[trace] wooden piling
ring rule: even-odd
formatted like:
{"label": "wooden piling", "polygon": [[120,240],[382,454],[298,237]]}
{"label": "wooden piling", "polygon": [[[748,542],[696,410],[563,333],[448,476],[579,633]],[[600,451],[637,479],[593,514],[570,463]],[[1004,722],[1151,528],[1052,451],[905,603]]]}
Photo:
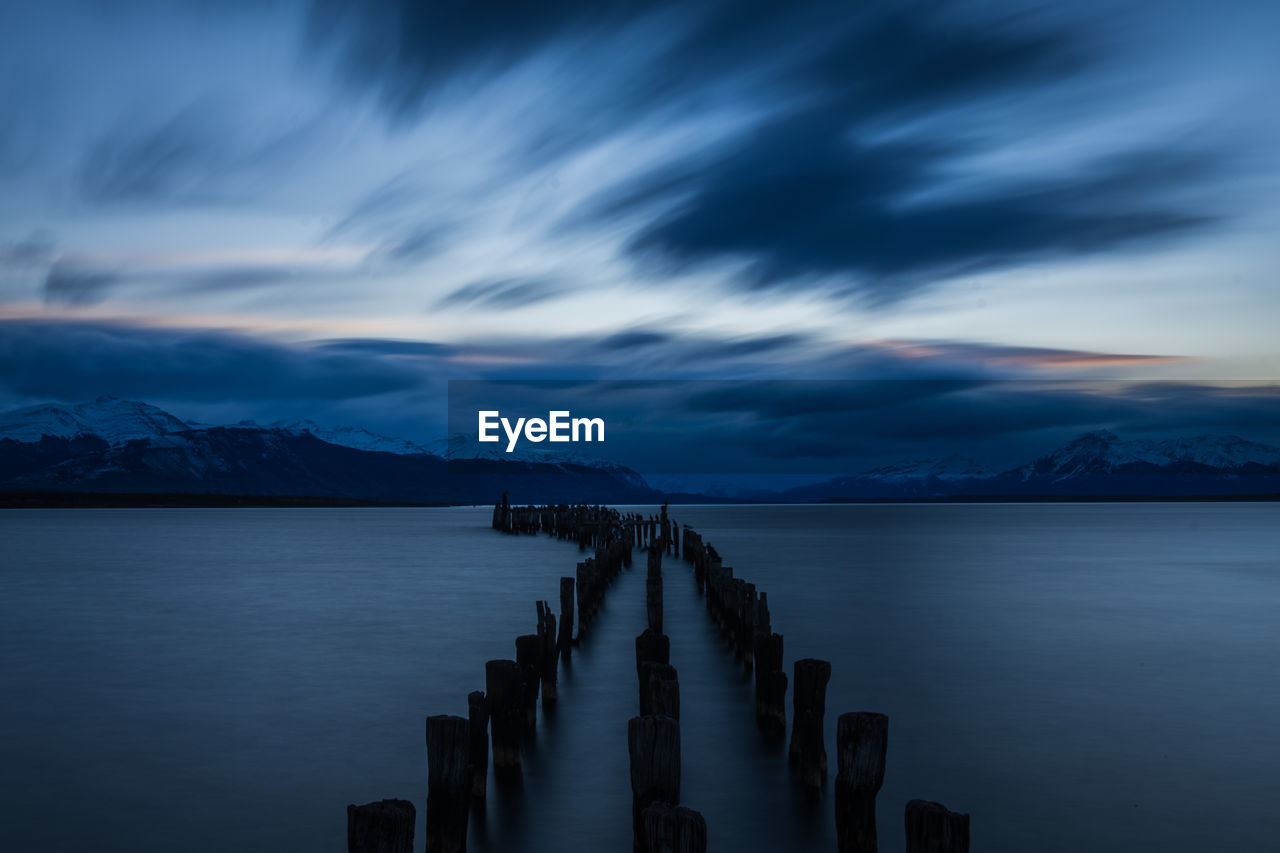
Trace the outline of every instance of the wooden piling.
{"label": "wooden piling", "polygon": [[358,806],[353,804],[347,806],[348,826],[348,853],[413,853],[413,843],[416,815],[415,807],[409,801],[397,799],[386,799]]}
{"label": "wooden piling", "polygon": [[677,671],[675,667],[665,664],[647,662],[642,665],[641,684],[641,714],[651,714],[671,717],[678,721],[680,717],[680,695]]}
{"label": "wooden piling", "polygon": [[495,774],[502,776],[517,775],[521,772],[520,740],[524,722],[523,699],[523,682],[518,664],[513,660],[491,660],[486,663],[486,691],[489,702],[493,765]]}
{"label": "wooden piling", "polygon": [[649,715],[630,718],[628,725],[628,743],[630,759],[630,774],[633,797],[633,845],[635,852],[648,850],[642,817],[644,810],[654,803],[678,804],[680,792],[680,732],[678,722],[670,717]]}
{"label": "wooden piling", "polygon": [[699,812],[688,808],[659,802],[646,807],[641,815],[646,846],[645,853],[707,853],[707,829],[705,820]]}
{"label": "wooden piling", "polygon": [[839,853],[878,853],[875,798],[883,783],[887,748],[888,718],[883,714],[867,712],[852,712],[840,715],[837,728],[837,753],[838,767],[835,789],[835,815]]}
{"label": "wooden piling", "polygon": [[559,653],[555,614],[551,612],[547,602],[538,602],[538,618],[538,665],[541,682],[542,701],[544,706],[555,704],[558,699],[558,669]]}
{"label": "wooden piling", "polygon": [[788,681],[787,676],[783,670],[783,635],[772,633],[765,636],[757,636],[755,657],[756,717],[758,726],[771,735],[779,737],[785,735],[786,727],[785,699]]}
{"label": "wooden piling", "polygon": [[636,637],[635,646],[637,678],[641,673],[641,665],[646,662],[669,664],[670,660],[670,640],[666,635],[656,632],[651,629],[647,629]]}
{"label": "wooden piling", "polygon": [[939,803],[916,799],[908,802],[905,811],[906,853],[969,853],[970,815],[952,812]]}
{"label": "wooden piling", "polygon": [[560,578],[560,597],[561,613],[557,645],[562,655],[567,658],[571,655],[574,625],[575,577],[566,577]]}
{"label": "wooden piling", "polygon": [[456,716],[438,715],[426,718],[426,738],[428,765],[428,790],[426,823],[426,853],[465,853],[467,829],[472,786],[471,761],[471,746],[468,719]]}
{"label": "wooden piling", "polygon": [[489,754],[489,737],[488,728],[490,712],[488,699],[483,691],[474,691],[468,694],[471,776],[471,793],[474,798],[482,800],[486,798]]}
{"label": "wooden piling", "polygon": [[803,659],[795,662],[793,685],[793,727],[789,750],[790,763],[798,766],[804,786],[811,791],[817,791],[825,783],[828,765],[823,736],[826,688],[831,674],[830,662],[816,659]]}
{"label": "wooden piling", "polygon": [[523,733],[531,734],[536,730],[537,720],[537,703],[541,679],[539,664],[539,651],[541,643],[538,635],[521,635],[515,639],[517,665],[519,666],[522,685]]}
{"label": "wooden piling", "polygon": [[663,580],[660,574],[655,576],[651,574],[646,579],[646,611],[649,629],[661,634],[663,630]]}

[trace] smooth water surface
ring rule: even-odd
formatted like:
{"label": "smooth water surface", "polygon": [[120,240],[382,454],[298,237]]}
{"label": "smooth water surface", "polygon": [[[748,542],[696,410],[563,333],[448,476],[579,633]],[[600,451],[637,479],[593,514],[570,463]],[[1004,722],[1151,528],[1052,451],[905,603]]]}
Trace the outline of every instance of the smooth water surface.
{"label": "smooth water surface", "polygon": [[[466,712],[466,693],[483,687],[485,659],[514,656],[514,636],[534,631],[536,598],[558,603],[558,577],[574,573],[578,549],[545,537],[507,537],[488,530],[489,509],[7,510],[0,513],[0,835],[12,850],[344,851],[346,804],[395,796],[419,806],[418,849],[422,850],[425,779],[424,716]],[[888,770],[879,801],[881,850],[902,850],[902,806],[916,796],[972,813],[975,851],[1268,850],[1280,829],[1280,506],[1269,504],[771,506],[672,508],[672,517],[701,531],[737,573],[769,593],[774,629],[786,635],[786,656],[831,659],[826,738],[834,775],[835,718],[845,710],[878,710],[890,716]],[[528,745],[522,786],[490,785],[489,802],[473,819],[469,850],[629,850],[631,828],[625,721],[637,711],[632,638],[644,627],[642,559],[611,588],[605,608],[560,676],[560,703]],[[763,741],[754,726],[752,686],[718,640],[685,563],[667,559],[665,621],[682,690],[683,801],[706,815],[713,851],[835,850],[831,787],[814,802],[797,792],[782,747]]]}

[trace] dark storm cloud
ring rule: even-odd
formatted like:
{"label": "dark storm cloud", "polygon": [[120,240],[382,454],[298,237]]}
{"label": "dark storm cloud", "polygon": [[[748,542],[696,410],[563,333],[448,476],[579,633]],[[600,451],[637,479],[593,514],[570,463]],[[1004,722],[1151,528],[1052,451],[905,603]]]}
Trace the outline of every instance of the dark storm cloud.
{"label": "dark storm cloud", "polygon": [[936,149],[883,143],[864,146],[844,139],[825,117],[815,116],[809,129],[783,120],[735,149],[716,165],[691,174],[672,189],[687,200],[643,228],[629,244],[635,254],[656,256],[667,267],[679,268],[705,262],[747,260],[749,270],[737,279],[749,287],[771,287],[815,276],[855,275],[851,287],[878,301],[891,300],[938,278],[1048,258],[1096,254],[1210,225],[1215,217],[1162,206],[1159,193],[1140,189],[1167,177],[1166,191],[1198,173],[1172,174],[1159,163],[1159,155],[1131,160],[1122,170],[1105,167],[1096,174],[1075,180],[1019,187],[969,198],[909,205],[903,199],[928,189],[946,159]]}
{"label": "dark storm cloud", "polygon": [[[1043,94],[1088,83],[1105,57],[1105,19],[1069,23],[1051,10],[1011,15],[989,5],[913,3],[854,6],[832,2],[591,3],[587,2],[428,4],[403,0],[382,0],[359,6],[319,1],[313,9],[313,34],[319,44],[339,46],[355,78],[376,89],[397,116],[431,103],[439,84],[463,74],[496,74],[531,56],[551,54],[580,72],[565,101],[592,103],[589,113],[555,125],[569,142],[526,150],[532,161],[632,126],[674,103],[720,104],[733,97],[745,108],[767,107],[769,117],[714,145],[691,148],[651,172],[594,195],[565,221],[565,229],[599,228],[621,218],[633,228],[626,250],[657,276],[707,264],[731,268],[730,287],[816,287],[886,304],[948,277],[1039,261],[1088,256],[1147,246],[1214,226],[1220,214],[1173,196],[1203,185],[1223,161],[1222,152],[1181,150],[1170,138],[1062,173],[997,182],[979,174],[963,194],[929,197],[962,160],[999,136],[1000,127],[989,127],[987,139],[928,129],[928,125],[999,100],[1004,115],[1034,114]],[[612,66],[595,67],[570,45],[586,36],[624,58],[655,49],[656,57],[624,73]],[[627,39],[641,21],[660,21],[666,41],[659,47]],[[907,139],[883,136],[896,123],[924,128]]]}
{"label": "dark storm cloud", "polygon": [[560,282],[549,279],[512,277],[472,282],[456,289],[436,302],[435,308],[475,307],[497,310],[511,310],[558,298],[571,292],[572,288]]}
{"label": "dark storm cloud", "polygon": [[420,370],[372,355],[355,352],[329,352],[262,342],[240,335],[198,330],[136,326],[119,323],[30,320],[0,320],[0,387],[12,395],[36,398],[91,399],[104,393],[135,398],[226,402],[230,401],[299,400],[328,401],[367,397],[419,387],[425,378]]}
{"label": "dark storm cloud", "polygon": [[549,0],[532,4],[518,0],[479,0],[463,3],[416,2],[412,0],[377,0],[356,4],[335,0],[317,0],[312,5],[310,28],[313,37],[325,44],[337,44],[351,71],[382,91],[385,101],[396,111],[416,109],[422,97],[439,81],[484,63],[498,70],[529,55],[532,51],[571,32],[588,29],[610,30],[637,16],[649,6],[663,6],[632,0],[599,3],[592,0]]}

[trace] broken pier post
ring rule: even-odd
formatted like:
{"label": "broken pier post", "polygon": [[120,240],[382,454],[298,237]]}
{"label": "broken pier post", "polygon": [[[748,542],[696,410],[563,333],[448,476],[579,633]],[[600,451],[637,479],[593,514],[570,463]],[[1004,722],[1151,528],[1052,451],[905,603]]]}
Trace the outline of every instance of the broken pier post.
{"label": "broken pier post", "polygon": [[969,842],[970,816],[966,813],[954,813],[939,803],[916,799],[908,802],[905,811],[906,853],[969,853]]}
{"label": "broken pier post", "polygon": [[678,676],[676,668],[668,664],[645,661],[640,664],[640,716],[652,714],[669,716],[679,720],[679,691]]}
{"label": "broken pier post", "polygon": [[633,819],[634,851],[645,851],[649,848],[645,838],[642,816],[645,809],[654,803],[678,804],[680,791],[680,732],[678,722],[670,717],[649,715],[630,718],[628,725],[628,744],[630,760],[630,776],[633,795]]}
{"label": "broken pier post", "polygon": [[409,801],[397,799],[386,799],[358,806],[353,804],[347,806],[348,826],[348,853],[413,853],[413,843],[416,815],[415,807]]}
{"label": "broken pier post", "polygon": [[875,798],[883,783],[887,748],[888,718],[883,714],[867,712],[852,712],[840,715],[837,728],[837,754],[838,768],[835,786],[835,815],[839,853],[878,853]]}
{"label": "broken pier post", "polygon": [[560,597],[561,613],[557,644],[560,651],[566,658],[570,657],[572,645],[574,625],[575,589],[575,577],[566,577],[560,578]]}
{"label": "broken pier post", "polygon": [[828,661],[813,659],[803,659],[795,662],[793,685],[793,726],[788,755],[792,764],[798,766],[803,785],[811,791],[818,791],[825,782],[827,771],[827,758],[823,737],[826,690],[832,668]]}
{"label": "broken pier post", "polygon": [[641,815],[646,846],[643,853],[707,853],[707,832],[706,823],[701,813],[685,807],[659,802],[647,807]]}
{"label": "broken pier post", "polygon": [[788,683],[787,675],[783,670],[783,635],[772,633],[756,638],[755,662],[756,718],[758,726],[771,735],[778,737],[784,736],[786,731],[785,697]]}
{"label": "broken pier post", "polygon": [[468,719],[450,715],[438,715],[426,718],[426,738],[428,765],[428,786],[426,828],[426,853],[465,853],[467,829],[472,786],[470,733]]}
{"label": "broken pier post", "polygon": [[537,635],[521,635],[515,639],[516,651],[516,662],[519,667],[522,684],[523,733],[530,734],[536,732],[537,718],[537,702],[541,678],[539,663],[539,653],[540,641]]}
{"label": "broken pier post", "polygon": [[489,749],[489,737],[488,728],[490,711],[488,699],[483,691],[472,691],[468,696],[471,768],[472,778],[471,793],[474,798],[482,800],[486,797],[487,785]]}
{"label": "broken pier post", "polygon": [[486,692],[489,702],[493,765],[495,774],[501,776],[518,775],[521,771],[520,739],[523,727],[523,683],[518,664],[513,660],[491,660],[486,663]]}

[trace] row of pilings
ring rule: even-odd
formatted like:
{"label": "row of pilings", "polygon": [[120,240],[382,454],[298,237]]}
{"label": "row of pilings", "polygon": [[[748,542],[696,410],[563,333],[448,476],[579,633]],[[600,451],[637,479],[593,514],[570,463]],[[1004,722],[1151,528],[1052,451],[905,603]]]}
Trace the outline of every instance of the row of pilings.
{"label": "row of pilings", "polygon": [[[546,600],[535,601],[535,632],[514,638],[515,658],[486,661],[484,668],[484,689],[467,694],[467,716],[439,715],[426,717],[425,733],[428,764],[426,853],[465,853],[470,809],[485,802],[490,761],[496,778],[517,778],[522,774],[521,743],[537,729],[539,699],[544,707],[558,703],[558,669],[561,658],[569,658],[575,645],[581,643],[604,601],[609,586],[632,561],[634,527],[612,508],[582,504],[574,505],[512,507],[505,493],[493,512],[493,528],[506,533],[529,534],[545,532],[562,540],[578,542],[580,551],[593,550],[593,554],[577,564],[575,575],[559,578],[560,618]],[[407,800],[386,800],[348,808],[348,850],[352,853],[412,853],[416,809]]]}
{"label": "row of pilings", "polygon": [[647,627],[635,640],[635,651],[639,715],[628,720],[628,745],[632,793],[633,845],[635,853],[705,853],[707,846],[707,825],[701,813],[681,805],[680,689],[677,670],[670,662],[670,639],[663,631],[663,586],[662,565],[664,553],[673,553],[673,526],[664,503],[659,518],[632,518],[633,539],[646,550],[645,604]]}
{"label": "row of pilings", "polygon": [[[549,534],[595,553],[577,565],[576,576],[560,578],[560,623],[546,601],[536,601],[536,633],[515,638],[516,659],[487,661],[484,690],[468,694],[468,717],[441,715],[426,718],[428,766],[427,853],[464,853],[471,802],[484,803],[490,755],[495,776],[520,776],[520,740],[535,730],[539,695],[544,705],[556,702],[558,661],[572,654],[603,603],[605,592],[640,548],[646,552],[646,630],[635,639],[639,715],[627,722],[635,853],[706,853],[708,828],[701,814],[680,804],[680,699],[678,673],[670,663],[670,640],[663,632],[663,555],[682,556],[692,565],[698,592],[706,596],[708,613],[743,667],[755,674],[755,718],[765,737],[785,737],[787,676],[784,669],[783,636],[772,631],[767,596],[727,568],[713,546],[686,524],[682,532],[663,504],[660,514],[645,516],[593,505],[511,506],[505,493],[494,509],[492,527],[507,534]],[[835,815],[839,853],[875,853],[878,848],[875,801],[884,777],[888,738],[888,717],[875,712],[850,712],[838,717]],[[823,735],[826,693],[832,670],[828,660],[804,659],[793,662],[793,722],[788,756],[806,790],[818,794],[826,784],[828,765]],[[351,853],[412,853],[415,809],[407,800],[386,800],[348,808],[348,848]],[[932,802],[912,799],[905,808],[906,853],[968,853],[969,817]]]}
{"label": "row of pilings", "polygon": [[[754,675],[756,721],[765,738],[785,737],[788,680],[784,667],[784,637],[773,630],[767,594],[733,572],[713,546],[686,524],[678,552],[692,566],[697,590],[705,596],[707,612],[746,673]],[[838,850],[842,853],[877,853],[876,797],[883,784],[888,744],[888,717],[882,713],[862,711],[841,714],[837,722],[837,770],[834,799]],[[788,757],[804,788],[812,795],[819,795],[828,778],[828,759],[823,735],[827,687],[833,670],[830,661],[808,658],[794,661],[791,681],[793,718]],[[907,853],[966,853],[969,849],[969,815],[952,812],[939,803],[913,799],[906,804],[904,819]]]}

